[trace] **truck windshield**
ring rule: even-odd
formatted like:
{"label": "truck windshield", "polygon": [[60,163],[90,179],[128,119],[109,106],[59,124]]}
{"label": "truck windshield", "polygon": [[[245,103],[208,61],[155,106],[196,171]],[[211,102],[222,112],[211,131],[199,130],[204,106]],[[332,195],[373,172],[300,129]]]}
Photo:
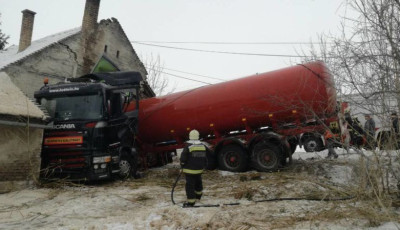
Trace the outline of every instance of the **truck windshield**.
{"label": "truck windshield", "polygon": [[98,94],[94,95],[88,95],[70,96],[51,98],[41,98],[41,105],[45,107],[52,119],[60,121],[65,120],[99,119],[103,117],[103,110],[104,112],[103,103],[103,99],[101,95]]}

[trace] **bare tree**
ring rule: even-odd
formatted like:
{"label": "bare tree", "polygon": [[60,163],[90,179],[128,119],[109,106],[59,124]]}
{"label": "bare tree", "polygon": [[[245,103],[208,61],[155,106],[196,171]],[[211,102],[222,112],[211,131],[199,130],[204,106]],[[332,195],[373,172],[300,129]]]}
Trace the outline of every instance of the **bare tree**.
{"label": "bare tree", "polygon": [[358,15],[354,18],[349,18],[345,17],[342,26],[342,35],[338,37],[321,36],[320,41],[322,45],[319,50],[313,47],[311,53],[313,56],[323,60],[327,63],[333,72],[340,86],[339,91],[346,94],[353,93],[357,93],[367,99],[376,94],[395,93],[399,103],[400,101],[400,82],[399,78],[400,54],[400,0],[348,0],[348,6]]}
{"label": "bare tree", "polygon": [[[354,13],[355,17],[343,17],[342,28],[342,34],[336,37],[324,35],[320,36],[320,46],[311,46],[310,57],[304,61],[317,59],[325,61],[335,77],[337,91],[343,98],[350,99],[350,103],[378,117],[383,121],[387,121],[391,111],[400,111],[400,77],[399,73],[400,63],[400,0],[347,0],[345,6]],[[378,197],[377,201],[382,205],[382,198],[388,195],[393,187],[395,181],[399,187],[400,178],[398,156],[398,152],[391,151],[387,152],[373,151],[373,157],[366,157],[367,163],[364,168],[367,181],[364,185],[369,187],[359,191],[370,192],[372,197]],[[398,137],[391,132],[387,132],[392,135],[390,146],[397,147]],[[388,123],[389,130],[392,125]],[[382,139],[377,139],[378,143]]]}
{"label": "bare tree", "polygon": [[149,85],[153,90],[156,94],[158,96],[169,94],[175,91],[176,87],[176,84],[175,86],[171,86],[169,79],[163,73],[164,68],[164,64],[162,63],[159,55],[158,54],[156,58],[152,55],[151,54],[149,58],[141,59],[144,60],[144,64],[148,72],[147,81]]}
{"label": "bare tree", "polygon": [[[305,61],[316,60],[322,60],[327,64],[335,78],[337,91],[341,98],[350,102],[352,108],[356,107],[361,111],[373,114],[381,120],[384,127],[391,111],[399,111],[400,101],[399,59],[400,27],[400,0],[347,0],[345,7],[349,7],[356,16],[352,18],[344,16],[342,24],[342,34],[335,36],[321,35],[317,46],[312,46]],[[358,197],[373,198],[380,207],[387,207],[394,198],[393,191],[400,193],[400,165],[398,160],[400,156],[398,151],[392,151],[398,147],[398,138],[390,129],[392,125],[389,121],[386,125],[390,131],[380,132],[377,136],[376,142],[387,151],[377,151],[372,148],[372,155],[360,149],[356,151],[363,156],[355,168],[357,172],[357,180],[360,182],[355,190]],[[376,143],[366,143],[370,146]]]}
{"label": "bare tree", "polygon": [[[0,27],[0,50],[3,50],[8,43],[7,41],[9,37],[9,36],[3,33]],[[0,19],[1,17],[1,12],[0,14]],[[0,24],[1,26],[1,22],[0,20]]]}
{"label": "bare tree", "polygon": [[[400,111],[400,78],[399,74],[400,58],[400,19],[400,0],[348,0],[346,6],[356,15],[354,18],[344,17],[342,24],[342,35],[335,37],[324,35],[320,35],[320,45],[311,47],[311,56],[308,60],[317,58],[326,62],[334,75],[339,95],[346,94],[355,94],[362,98],[363,103],[358,105],[364,107],[365,110],[382,117],[382,119],[387,118],[390,111],[395,110]],[[398,103],[393,103],[392,97]]]}

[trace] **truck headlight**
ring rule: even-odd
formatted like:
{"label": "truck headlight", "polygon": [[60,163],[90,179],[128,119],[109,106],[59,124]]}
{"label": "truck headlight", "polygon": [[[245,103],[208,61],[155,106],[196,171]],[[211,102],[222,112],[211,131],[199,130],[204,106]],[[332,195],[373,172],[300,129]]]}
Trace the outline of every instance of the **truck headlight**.
{"label": "truck headlight", "polygon": [[105,156],[101,157],[93,157],[93,163],[95,164],[102,163],[106,163],[111,162],[111,156]]}
{"label": "truck headlight", "polygon": [[108,125],[107,122],[104,121],[100,121],[96,123],[98,124],[95,125],[95,128],[103,128],[107,126]]}

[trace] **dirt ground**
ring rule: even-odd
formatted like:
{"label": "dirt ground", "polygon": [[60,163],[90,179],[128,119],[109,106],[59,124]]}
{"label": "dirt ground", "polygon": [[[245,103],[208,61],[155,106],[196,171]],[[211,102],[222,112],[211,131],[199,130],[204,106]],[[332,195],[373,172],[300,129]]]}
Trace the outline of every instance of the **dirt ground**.
{"label": "dirt ground", "polygon": [[[123,181],[112,181],[86,185],[54,184],[43,187],[32,186],[26,189],[11,191],[0,195],[0,229],[244,229],[400,229],[400,208],[384,200],[380,203],[374,199],[359,195],[360,179],[357,175],[360,158],[357,154],[342,153],[336,160],[325,160],[326,152],[314,153],[295,152],[293,165],[283,171],[271,173],[261,173],[253,171],[242,173],[233,173],[215,170],[206,172],[203,176],[204,188],[204,198],[196,204],[222,204],[217,207],[183,208],[179,206],[185,201],[184,182],[182,177],[175,189],[174,199],[178,206],[171,203],[171,188],[179,172],[179,167],[176,158],[174,163],[161,168],[151,169],[144,173],[143,178]],[[241,203],[238,205],[221,205],[228,203]]]}

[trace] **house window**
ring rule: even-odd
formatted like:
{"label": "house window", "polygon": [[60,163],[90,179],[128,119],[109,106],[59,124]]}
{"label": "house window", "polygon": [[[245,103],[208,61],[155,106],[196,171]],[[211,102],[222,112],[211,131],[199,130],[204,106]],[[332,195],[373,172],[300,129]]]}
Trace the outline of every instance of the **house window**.
{"label": "house window", "polygon": [[116,54],[116,57],[119,58],[120,51],[118,50]]}
{"label": "house window", "polygon": [[104,55],[103,55],[96,64],[92,72],[94,73],[107,72],[112,72],[119,71],[119,68],[110,60]]}
{"label": "house window", "polygon": [[107,47],[108,48],[106,44],[104,48],[104,53],[108,52],[107,51]]}

